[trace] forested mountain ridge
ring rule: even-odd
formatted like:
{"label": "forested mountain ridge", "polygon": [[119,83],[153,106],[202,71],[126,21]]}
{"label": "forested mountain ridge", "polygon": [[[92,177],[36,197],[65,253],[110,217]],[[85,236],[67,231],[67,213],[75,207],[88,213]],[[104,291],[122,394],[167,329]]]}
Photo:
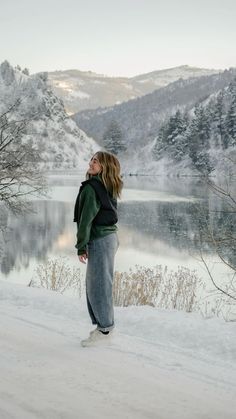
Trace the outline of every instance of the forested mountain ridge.
{"label": "forested mountain ridge", "polygon": [[198,104],[189,112],[182,112],[179,110],[164,123],[160,129],[155,141],[152,152],[153,159],[158,161],[164,158],[170,159],[175,164],[179,164],[182,160],[188,166],[198,170],[204,173],[210,173],[218,166],[223,157],[236,152],[236,77],[224,88],[217,93],[210,96],[204,101]]}
{"label": "forested mountain ridge", "polygon": [[61,168],[70,167],[79,168],[81,164],[89,159],[97,147],[96,143],[77,127],[74,121],[69,118],[65,111],[63,103],[52,91],[48,85],[47,78],[47,73],[41,73],[31,76],[26,69],[22,71],[19,66],[15,69],[6,61],[0,65],[0,115],[13,107],[9,115],[12,120],[26,121],[26,126],[23,136],[25,141],[38,151],[44,164],[50,168]]}
{"label": "forested mountain ridge", "polygon": [[80,112],[74,115],[73,118],[82,129],[102,145],[104,133],[111,122],[114,121],[119,125],[123,133],[127,149],[138,148],[148,146],[154,141],[163,122],[176,112],[177,109],[184,111],[188,111],[194,107],[196,103],[202,102],[212,94],[216,93],[228,85],[233,79],[236,74],[236,69],[230,69],[218,74],[176,81],[152,93],[125,103],[108,108],[100,108],[96,110],[92,110]]}

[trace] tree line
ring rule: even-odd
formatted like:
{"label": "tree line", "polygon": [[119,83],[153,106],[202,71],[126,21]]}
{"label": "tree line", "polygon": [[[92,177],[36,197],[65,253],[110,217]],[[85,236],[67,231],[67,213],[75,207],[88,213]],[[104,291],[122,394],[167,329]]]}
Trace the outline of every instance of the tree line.
{"label": "tree line", "polygon": [[190,112],[184,112],[178,109],[175,114],[168,119],[161,127],[158,133],[153,150],[153,154],[154,160],[158,160],[165,156],[170,157],[173,161],[178,162],[184,159],[188,159],[192,167],[202,172],[209,173],[214,169],[214,150],[219,149],[225,150],[236,145],[236,77],[228,87],[222,90],[216,95],[202,103],[197,104]]}

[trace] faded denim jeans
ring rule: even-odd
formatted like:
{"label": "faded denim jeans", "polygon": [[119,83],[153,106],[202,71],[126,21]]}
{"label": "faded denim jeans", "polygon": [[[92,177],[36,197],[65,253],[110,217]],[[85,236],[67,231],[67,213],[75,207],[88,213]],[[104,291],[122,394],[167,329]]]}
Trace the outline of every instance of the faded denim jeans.
{"label": "faded denim jeans", "polygon": [[112,293],[114,270],[114,260],[116,252],[118,248],[118,239],[116,233],[111,233],[104,237],[93,240],[88,243],[88,257],[86,277],[86,292],[88,311],[93,324],[96,324],[98,329],[105,332],[113,329],[114,325],[114,319],[113,298]]}

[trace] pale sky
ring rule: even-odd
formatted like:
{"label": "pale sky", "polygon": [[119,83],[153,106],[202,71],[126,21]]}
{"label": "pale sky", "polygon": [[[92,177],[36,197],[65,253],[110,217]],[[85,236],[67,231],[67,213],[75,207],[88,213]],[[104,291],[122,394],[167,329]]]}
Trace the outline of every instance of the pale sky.
{"label": "pale sky", "polygon": [[112,76],[132,76],[152,71],[186,64],[199,67],[222,69],[236,66],[236,0],[37,0],[0,0],[0,62],[7,60],[14,66],[18,64],[23,68],[27,67],[31,73],[42,71],[49,71],[71,69],[88,70]]}

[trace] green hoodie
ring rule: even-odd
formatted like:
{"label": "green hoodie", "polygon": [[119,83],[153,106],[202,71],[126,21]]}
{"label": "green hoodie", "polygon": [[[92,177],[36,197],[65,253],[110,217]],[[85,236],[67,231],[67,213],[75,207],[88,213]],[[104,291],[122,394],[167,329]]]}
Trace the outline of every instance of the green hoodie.
{"label": "green hoodie", "polygon": [[94,225],[92,224],[95,217],[100,209],[101,204],[96,195],[96,193],[92,186],[88,184],[84,188],[81,193],[79,201],[80,220],[77,224],[77,242],[75,246],[77,249],[77,254],[80,255],[86,253],[86,247],[89,241],[94,240],[100,238],[117,231],[117,226],[115,225],[108,226]]}

